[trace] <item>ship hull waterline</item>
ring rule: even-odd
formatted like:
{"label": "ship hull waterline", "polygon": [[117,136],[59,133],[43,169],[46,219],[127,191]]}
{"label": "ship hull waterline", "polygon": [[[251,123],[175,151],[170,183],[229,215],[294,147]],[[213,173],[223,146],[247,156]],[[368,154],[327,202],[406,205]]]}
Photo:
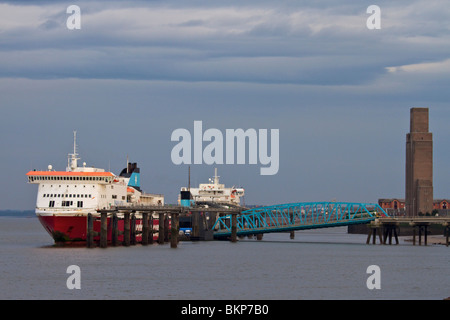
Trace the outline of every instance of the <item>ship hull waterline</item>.
{"label": "ship hull waterline", "polygon": [[[85,245],[87,238],[87,216],[66,216],[44,215],[37,215],[40,222],[46,231],[48,232],[55,242],[55,244],[80,245]],[[99,242],[100,238],[101,222],[99,217],[93,220],[94,242]],[[124,220],[120,218],[117,222],[118,228],[118,242],[121,243],[124,241]],[[141,242],[142,238],[142,219],[136,219],[136,242]],[[159,235],[158,231],[159,227],[159,219],[153,219],[153,239],[154,241],[158,240]],[[111,243],[112,237],[112,219],[107,217],[107,241]]]}

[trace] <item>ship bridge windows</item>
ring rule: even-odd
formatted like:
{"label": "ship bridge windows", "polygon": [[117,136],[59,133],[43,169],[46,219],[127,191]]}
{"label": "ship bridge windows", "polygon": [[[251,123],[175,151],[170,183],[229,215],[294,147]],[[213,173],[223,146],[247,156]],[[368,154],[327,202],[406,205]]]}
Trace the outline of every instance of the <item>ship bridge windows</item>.
{"label": "ship bridge windows", "polygon": [[73,205],[73,201],[62,201],[62,206],[64,207],[68,207],[72,205]]}
{"label": "ship bridge windows", "polygon": [[107,177],[77,176],[29,176],[28,179],[29,182],[32,182],[40,180],[45,181],[95,181],[99,181],[108,183],[112,182],[112,178],[111,177]]}
{"label": "ship bridge windows", "polygon": [[51,197],[66,198],[92,198],[92,194],[44,194],[41,196],[49,198]]}

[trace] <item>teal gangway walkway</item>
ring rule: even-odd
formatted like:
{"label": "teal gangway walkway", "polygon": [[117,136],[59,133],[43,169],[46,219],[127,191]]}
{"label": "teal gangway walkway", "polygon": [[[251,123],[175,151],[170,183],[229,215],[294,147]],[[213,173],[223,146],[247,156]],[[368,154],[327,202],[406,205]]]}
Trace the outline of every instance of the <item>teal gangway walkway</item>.
{"label": "teal gangway walkway", "polygon": [[[367,224],[379,217],[388,217],[387,213],[377,204],[367,203],[331,202],[303,202],[299,203],[283,204],[263,207],[259,207],[244,211],[236,217],[236,236],[266,233],[283,232],[297,230],[321,228],[344,226],[356,224]],[[218,218],[213,228],[215,238],[227,237],[231,236],[232,230],[232,215],[227,215]]]}

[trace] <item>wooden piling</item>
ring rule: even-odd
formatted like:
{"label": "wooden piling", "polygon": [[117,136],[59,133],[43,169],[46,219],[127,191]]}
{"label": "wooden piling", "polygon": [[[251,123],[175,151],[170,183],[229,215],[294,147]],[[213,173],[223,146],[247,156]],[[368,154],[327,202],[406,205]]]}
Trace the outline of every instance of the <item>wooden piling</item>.
{"label": "wooden piling", "polygon": [[424,225],[424,244],[426,247],[427,243],[427,232],[428,234],[427,230],[428,226],[426,225]]}
{"label": "wooden piling", "polygon": [[445,225],[444,234],[446,238],[446,245],[448,248],[449,244],[449,237],[450,231],[450,227],[447,223],[447,225]]}
{"label": "wooden piling", "polygon": [[118,244],[118,220],[117,213],[114,212],[112,215],[112,222],[111,241],[111,245],[113,246],[117,246]]}
{"label": "wooden piling", "polygon": [[143,212],[142,215],[142,237],[141,244],[145,246],[146,245],[148,245],[149,230],[148,212]]}
{"label": "wooden piling", "polygon": [[153,222],[154,224],[153,217],[153,213],[150,213],[149,220],[149,235],[148,242],[149,244],[153,244],[154,242],[153,236],[154,232],[154,227]]}
{"label": "wooden piling", "polygon": [[237,215],[236,213],[232,213],[232,218],[231,235],[231,242],[233,243],[237,242]]}
{"label": "wooden piling", "polygon": [[136,218],[135,213],[132,213],[131,215],[130,232],[130,245],[136,245]]}
{"label": "wooden piling", "polygon": [[374,227],[372,230],[372,244],[376,244],[376,238],[377,228]]}
{"label": "wooden piling", "polygon": [[423,244],[422,243],[422,233],[423,227],[421,226],[419,226],[419,245]]}
{"label": "wooden piling", "polygon": [[107,248],[107,214],[106,212],[102,212],[101,215],[101,220],[100,239],[100,247],[103,248]]}
{"label": "wooden piling", "polygon": [[394,231],[394,235],[397,246],[399,243],[397,229],[398,229],[396,225],[393,230]]}
{"label": "wooden piling", "polygon": [[170,240],[171,244],[171,248],[177,248],[178,240],[178,234],[179,218],[179,214],[177,213],[172,213],[171,216],[171,238]]}
{"label": "wooden piling", "polygon": [[90,213],[88,213],[87,218],[87,246],[88,248],[92,248],[94,247],[93,238],[94,233],[93,228],[93,221],[94,219],[92,214]]}
{"label": "wooden piling", "polygon": [[[383,225],[382,232],[381,230],[379,234],[380,236],[380,243],[385,244],[389,243],[391,246],[393,235],[394,237],[397,245],[398,243],[397,228],[397,224],[395,223],[384,223]],[[382,239],[381,234],[383,234],[383,238]]]}
{"label": "wooden piling", "polygon": [[195,211],[193,212],[192,213],[191,219],[192,223],[192,228],[191,239],[194,239],[198,240],[200,234],[199,231],[199,212]]}
{"label": "wooden piling", "polygon": [[166,214],[164,217],[164,242],[169,242],[169,231],[170,233],[169,226],[169,214]]}
{"label": "wooden piling", "polygon": [[[293,208],[290,208],[288,209],[289,213],[289,218],[290,224],[294,224],[294,217]],[[290,232],[290,238],[291,240],[295,239],[295,231],[293,230],[291,231]]]}
{"label": "wooden piling", "polygon": [[124,213],[124,238],[123,242],[124,246],[130,246],[130,213],[128,212],[126,213]]}
{"label": "wooden piling", "polygon": [[383,244],[383,237],[382,233],[384,232],[380,231],[383,229],[381,227],[379,231],[381,232],[378,232],[378,237],[380,240],[380,244]]}
{"label": "wooden piling", "polygon": [[385,228],[381,227],[381,225],[380,224],[372,223],[371,224],[367,226],[369,226],[368,238],[367,236],[366,244],[370,244],[371,237],[372,239],[372,244],[376,245],[376,241],[377,231],[378,229],[378,235],[380,243],[381,244],[383,244],[383,235],[385,232]]}
{"label": "wooden piling", "polygon": [[387,243],[388,233],[388,228],[389,227],[385,226],[383,228],[383,237],[382,244],[386,244]]}
{"label": "wooden piling", "polygon": [[263,239],[263,235],[264,234],[260,233],[256,235],[257,240],[261,241]]}
{"label": "wooden piling", "polygon": [[158,243],[160,244],[164,244],[164,213],[159,213],[159,222],[158,239]]}

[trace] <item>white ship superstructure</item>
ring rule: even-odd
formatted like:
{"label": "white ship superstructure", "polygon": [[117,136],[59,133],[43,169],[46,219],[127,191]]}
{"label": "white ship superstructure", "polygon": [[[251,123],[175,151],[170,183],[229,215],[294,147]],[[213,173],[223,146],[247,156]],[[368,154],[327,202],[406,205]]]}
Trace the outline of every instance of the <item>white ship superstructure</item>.
{"label": "white ship superstructure", "polygon": [[[118,175],[100,168],[88,167],[85,162],[80,168],[78,164],[78,155],[76,151],[76,132],[74,132],[74,150],[69,156],[66,171],[55,171],[51,165],[44,171],[33,170],[27,173],[28,183],[38,184],[38,190],[36,204],[36,213],[44,227],[54,236],[55,232],[63,233],[69,238],[83,238],[86,231],[86,217],[89,212],[93,214],[100,209],[108,209],[118,205],[123,206],[140,204],[145,205],[164,205],[164,196],[160,194],[145,194],[140,187],[140,171],[136,163],[129,163],[127,158],[127,167]],[[83,218],[81,220],[74,218]]]}
{"label": "white ship superstructure", "polygon": [[215,173],[214,177],[209,179],[209,183],[205,183],[199,184],[199,188],[187,188],[185,187],[181,188],[181,192],[179,198],[180,203],[184,200],[188,200],[188,197],[184,195],[189,195],[190,190],[191,200],[196,203],[203,202],[212,202],[224,204],[228,204],[239,205],[241,202],[241,198],[245,196],[245,191],[243,188],[231,187],[226,188],[225,185],[219,182],[219,177],[217,174],[217,168],[215,168]]}

